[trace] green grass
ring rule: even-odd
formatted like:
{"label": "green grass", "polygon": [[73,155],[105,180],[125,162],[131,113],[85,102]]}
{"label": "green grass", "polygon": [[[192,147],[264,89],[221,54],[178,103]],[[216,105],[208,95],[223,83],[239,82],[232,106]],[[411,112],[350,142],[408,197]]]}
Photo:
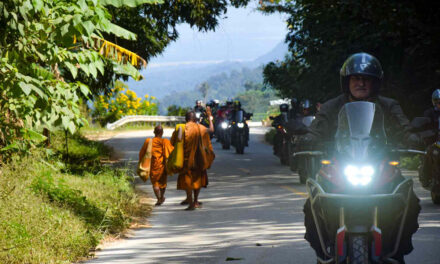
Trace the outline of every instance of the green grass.
{"label": "green grass", "polygon": [[129,226],[132,217],[146,214],[139,203],[139,199],[133,190],[132,177],[127,169],[123,167],[117,168],[100,164],[100,160],[108,158],[111,150],[101,144],[89,141],[79,136],[69,139],[69,163],[62,162],[66,157],[62,143],[63,135],[57,135],[52,138],[52,144],[54,148],[49,151],[38,150],[25,157],[14,156],[9,163],[0,168],[0,263],[71,263],[88,255],[90,249],[94,248],[106,234],[117,234]]}

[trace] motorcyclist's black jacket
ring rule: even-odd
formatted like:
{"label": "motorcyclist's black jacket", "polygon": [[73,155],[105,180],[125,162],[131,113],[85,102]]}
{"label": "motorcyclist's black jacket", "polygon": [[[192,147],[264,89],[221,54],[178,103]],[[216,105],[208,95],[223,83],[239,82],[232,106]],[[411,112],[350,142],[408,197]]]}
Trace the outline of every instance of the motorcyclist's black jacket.
{"label": "motorcyclist's black jacket", "polygon": [[[321,106],[320,110],[316,113],[315,118],[308,130],[310,131],[304,136],[303,140],[311,143],[320,142],[325,142],[334,141],[334,137],[336,133],[338,124],[338,115],[344,104],[350,102],[348,95],[343,94],[328,101]],[[389,142],[391,140],[393,141],[389,143],[410,143],[409,137],[411,136],[409,121],[404,114],[402,109],[397,101],[393,99],[381,96],[379,96],[371,101],[378,104],[382,109],[384,113],[384,121],[385,131]]]}
{"label": "motorcyclist's black jacket", "polygon": [[439,123],[440,111],[435,109],[433,108],[435,107],[431,107],[424,112],[424,117],[427,117],[431,119],[431,123],[430,128],[431,129],[434,131],[435,131],[435,137],[429,138],[429,144],[431,144],[438,140],[440,140],[439,135],[439,129],[440,131]]}

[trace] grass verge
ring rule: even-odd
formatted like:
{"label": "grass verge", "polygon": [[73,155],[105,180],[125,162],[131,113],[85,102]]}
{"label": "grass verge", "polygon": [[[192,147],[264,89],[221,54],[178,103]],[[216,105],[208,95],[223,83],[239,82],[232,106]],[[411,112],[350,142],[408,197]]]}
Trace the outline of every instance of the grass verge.
{"label": "grass verge", "polygon": [[66,163],[67,157],[63,143],[63,137],[57,134],[52,140],[53,149],[35,151],[25,157],[14,156],[9,163],[0,168],[0,263],[70,263],[88,256],[91,249],[95,247],[103,237],[109,234],[117,235],[129,226],[133,218],[145,216],[149,213],[144,204],[139,203],[139,196],[135,193],[133,185],[133,177],[127,168],[111,166],[102,163],[103,159],[108,161],[111,150],[102,144],[90,141],[78,135],[69,139],[69,159]]}

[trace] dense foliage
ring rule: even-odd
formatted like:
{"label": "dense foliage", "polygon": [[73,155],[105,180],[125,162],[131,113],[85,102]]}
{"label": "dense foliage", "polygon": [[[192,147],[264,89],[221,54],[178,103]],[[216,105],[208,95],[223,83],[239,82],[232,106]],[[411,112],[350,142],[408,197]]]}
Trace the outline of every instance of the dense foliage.
{"label": "dense foliage", "polygon": [[[114,45],[110,47],[101,36],[105,33],[135,41],[136,35],[110,22],[111,16],[104,5],[114,5],[120,2],[115,0],[83,0],[79,1],[51,0],[8,0],[0,2],[0,114],[0,150],[5,151],[24,147],[22,139],[43,139],[35,130],[62,128],[74,133],[77,127],[83,124],[85,120],[80,116],[79,105],[81,98],[87,98],[90,88],[75,79],[79,73],[91,78],[104,74],[104,66],[109,65],[115,73],[132,75],[137,79],[139,74],[132,64],[138,66],[138,56],[130,53],[128,58],[124,52],[118,52]],[[126,0],[123,5],[131,5],[158,2],[150,0]],[[64,76],[73,77],[65,80]]]}
{"label": "dense foliage", "polygon": [[102,126],[115,121],[126,115],[156,115],[158,112],[158,104],[156,98],[147,94],[142,98],[137,96],[137,95],[134,91],[130,90],[128,86],[122,82],[118,80],[115,84],[108,96],[100,95],[95,97],[94,104],[94,108],[92,114],[93,118],[99,122]]}
{"label": "dense foliage", "polygon": [[295,1],[265,1],[266,5],[262,9],[266,12],[281,12],[289,15],[288,22],[289,32],[286,38],[290,48],[290,57],[281,62],[268,64],[264,71],[265,81],[272,86],[284,96],[307,97],[323,102],[339,93],[339,70],[343,62],[350,54],[363,51],[375,55],[381,62],[385,72],[384,89],[383,93],[399,100],[406,111],[412,114],[418,114],[430,105],[430,95],[433,90],[440,87],[440,2],[424,0],[420,1],[400,0],[381,1],[361,0],[332,0],[328,1],[299,0]]}

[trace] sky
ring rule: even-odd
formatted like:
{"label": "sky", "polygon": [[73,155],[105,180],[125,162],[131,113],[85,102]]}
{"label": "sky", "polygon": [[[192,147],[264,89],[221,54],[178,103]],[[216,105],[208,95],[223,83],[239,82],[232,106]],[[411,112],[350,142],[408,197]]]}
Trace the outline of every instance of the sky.
{"label": "sky", "polygon": [[251,3],[247,8],[229,8],[227,13],[224,18],[220,19],[219,24],[215,31],[202,32],[192,29],[186,24],[178,25],[179,39],[168,46],[163,54],[150,60],[148,68],[163,67],[163,66],[185,64],[208,64],[223,61],[246,61],[253,60],[266,53],[272,49],[285,38],[287,31],[285,19],[282,15],[278,14],[265,15],[256,10],[257,3]]}

